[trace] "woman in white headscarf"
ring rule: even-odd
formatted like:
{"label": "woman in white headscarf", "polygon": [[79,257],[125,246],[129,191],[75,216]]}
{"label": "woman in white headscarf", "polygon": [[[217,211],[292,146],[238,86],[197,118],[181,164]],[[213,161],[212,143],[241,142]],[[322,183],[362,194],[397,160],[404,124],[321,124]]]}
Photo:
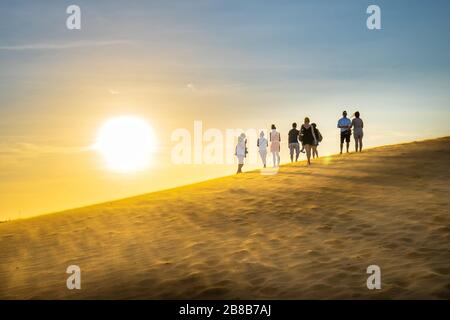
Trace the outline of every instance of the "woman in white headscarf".
{"label": "woman in white headscarf", "polygon": [[246,156],[247,151],[246,144],[247,143],[246,136],[243,132],[238,138],[238,143],[236,146],[235,155],[237,156],[238,160],[238,167],[237,174],[242,173],[242,168],[244,164],[244,159]]}
{"label": "woman in white headscarf", "polygon": [[266,161],[267,153],[268,141],[264,136],[264,131],[261,131],[260,133],[260,137],[257,141],[257,145],[262,162],[263,162],[264,168],[266,168]]}

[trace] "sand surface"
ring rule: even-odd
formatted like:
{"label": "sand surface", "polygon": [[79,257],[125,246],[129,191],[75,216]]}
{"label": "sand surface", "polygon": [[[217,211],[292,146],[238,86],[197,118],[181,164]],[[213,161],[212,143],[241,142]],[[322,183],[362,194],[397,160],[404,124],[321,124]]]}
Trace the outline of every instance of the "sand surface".
{"label": "sand surface", "polygon": [[[316,159],[310,168],[303,162],[282,166],[277,175],[262,175],[257,171],[127,199],[29,219],[0,223],[0,298],[5,299],[115,299],[206,298],[275,299],[332,299],[341,298],[450,299],[450,217],[449,213],[450,175],[450,137],[435,140],[375,148],[362,153]],[[366,286],[366,267],[372,264],[380,265],[382,276],[382,290],[368,290]],[[81,268],[82,290],[66,289],[66,267],[73,264]]]}

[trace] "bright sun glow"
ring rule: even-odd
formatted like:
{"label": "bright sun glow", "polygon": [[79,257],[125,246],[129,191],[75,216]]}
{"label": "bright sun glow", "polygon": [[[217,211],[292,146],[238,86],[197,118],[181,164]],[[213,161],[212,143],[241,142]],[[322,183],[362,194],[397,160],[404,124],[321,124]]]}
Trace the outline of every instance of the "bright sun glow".
{"label": "bright sun glow", "polygon": [[146,121],[141,118],[133,116],[120,116],[122,117],[113,118],[107,121],[100,129],[98,133],[94,149],[100,152],[103,156],[109,169],[119,172],[130,172],[142,170],[146,168],[150,165],[151,156],[152,152],[155,148],[155,138],[151,127]]}

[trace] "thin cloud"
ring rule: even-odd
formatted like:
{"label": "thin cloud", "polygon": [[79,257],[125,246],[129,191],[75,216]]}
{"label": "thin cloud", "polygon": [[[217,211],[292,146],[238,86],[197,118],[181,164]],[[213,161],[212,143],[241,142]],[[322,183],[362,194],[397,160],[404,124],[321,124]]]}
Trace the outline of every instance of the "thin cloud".
{"label": "thin cloud", "polygon": [[5,155],[11,155],[34,156],[42,154],[68,154],[79,153],[89,151],[93,149],[89,146],[80,146],[68,147],[60,146],[44,145],[29,143],[21,142],[23,143],[4,143],[0,144],[0,156]]}
{"label": "thin cloud", "polygon": [[238,83],[219,84],[211,85],[198,85],[191,82],[187,84],[182,88],[183,92],[193,93],[197,94],[206,95],[217,95],[231,93],[240,91],[246,88],[246,86],[242,84]]}
{"label": "thin cloud", "polygon": [[18,51],[29,50],[61,50],[79,48],[90,47],[109,46],[130,44],[130,41],[122,40],[111,40],[109,41],[81,41],[66,43],[40,43],[19,45],[5,46],[0,46],[0,50]]}
{"label": "thin cloud", "polygon": [[110,89],[108,90],[111,95],[116,95],[120,94],[120,92],[113,89]]}

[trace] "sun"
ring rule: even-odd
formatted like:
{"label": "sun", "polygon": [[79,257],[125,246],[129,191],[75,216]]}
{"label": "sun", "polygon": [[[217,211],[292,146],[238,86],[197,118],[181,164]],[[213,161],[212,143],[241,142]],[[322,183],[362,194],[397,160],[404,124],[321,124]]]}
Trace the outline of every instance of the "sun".
{"label": "sun", "polygon": [[103,124],[98,132],[94,147],[105,159],[107,167],[111,170],[124,173],[144,170],[150,166],[152,154],[156,146],[156,140],[151,126],[142,118],[135,116],[121,116],[110,119]]}

